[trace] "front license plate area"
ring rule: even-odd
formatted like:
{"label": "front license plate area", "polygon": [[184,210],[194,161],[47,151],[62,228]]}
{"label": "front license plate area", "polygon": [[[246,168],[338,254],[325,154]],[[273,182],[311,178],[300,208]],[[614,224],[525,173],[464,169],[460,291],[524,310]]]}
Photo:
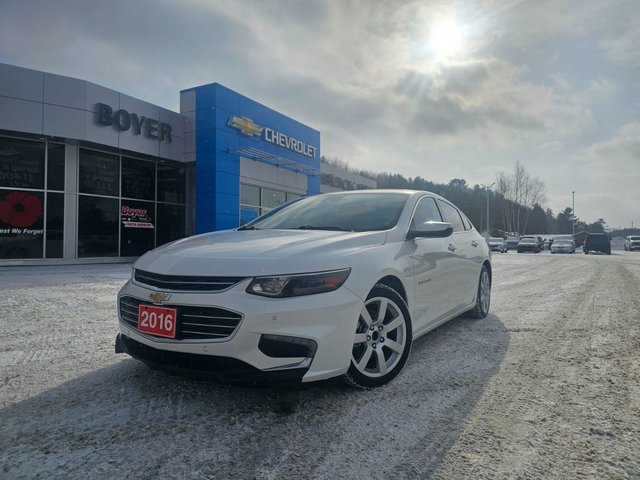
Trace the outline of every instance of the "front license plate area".
{"label": "front license plate area", "polygon": [[174,308],[167,308],[148,305],[139,305],[138,320],[138,330],[139,332],[167,338],[175,338],[176,334],[176,328],[177,310]]}

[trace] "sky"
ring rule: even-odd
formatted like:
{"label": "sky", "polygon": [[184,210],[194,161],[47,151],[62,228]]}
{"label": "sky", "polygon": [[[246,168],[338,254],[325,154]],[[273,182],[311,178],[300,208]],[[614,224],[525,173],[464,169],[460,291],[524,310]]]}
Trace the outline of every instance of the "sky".
{"label": "sky", "polygon": [[542,205],[556,213],[571,205],[574,191],[576,217],[589,223],[603,217],[608,228],[640,226],[640,0],[474,0],[447,1],[301,0],[184,0],[88,1],[0,0],[0,62],[87,80],[179,112],[179,90],[215,81],[321,131],[321,155],[346,161],[353,168],[415,176],[442,183],[461,177],[470,185],[492,183],[499,172],[511,172],[517,161],[545,184],[546,198]]}

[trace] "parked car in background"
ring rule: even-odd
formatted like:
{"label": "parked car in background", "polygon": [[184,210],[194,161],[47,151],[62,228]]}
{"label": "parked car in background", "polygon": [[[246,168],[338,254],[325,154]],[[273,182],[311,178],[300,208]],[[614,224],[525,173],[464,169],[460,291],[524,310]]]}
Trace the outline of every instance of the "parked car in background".
{"label": "parked car in background", "polygon": [[640,250],[640,236],[627,236],[625,239],[624,244],[624,248],[627,252],[628,251]]}
{"label": "parked car in background", "polygon": [[466,311],[478,319],[488,316],[491,290],[491,256],[487,243],[458,208],[437,194],[421,191],[397,190],[363,190],[316,195],[288,202],[238,229],[203,234],[179,240],[146,253],[134,263],[131,278],[118,293],[119,333],[116,338],[116,353],[124,352],[152,366],[171,370],[194,369],[231,379],[256,377],[262,381],[312,382],[342,375],[351,384],[372,388],[388,382],[399,373],[408,358],[413,340]]}
{"label": "parked car in background", "polygon": [[565,239],[556,239],[553,243],[551,247],[551,254],[560,253],[568,253],[573,254],[576,248],[573,240]]}
{"label": "parked car in background", "polygon": [[584,254],[588,254],[590,252],[598,252],[605,253],[609,255],[611,254],[611,246],[609,236],[605,233],[589,233],[586,238],[583,245],[583,250]]}
{"label": "parked car in background", "polygon": [[508,249],[505,239],[498,237],[491,237],[487,239],[487,242],[491,251],[496,251],[502,253],[507,253]]}
{"label": "parked car in background", "polygon": [[517,246],[517,252],[520,253],[531,251],[529,252],[539,253],[541,250],[537,237],[529,236],[522,236]]}
{"label": "parked car in background", "polygon": [[520,240],[520,236],[509,236],[506,238],[507,248],[508,250],[513,249],[517,249],[518,244]]}

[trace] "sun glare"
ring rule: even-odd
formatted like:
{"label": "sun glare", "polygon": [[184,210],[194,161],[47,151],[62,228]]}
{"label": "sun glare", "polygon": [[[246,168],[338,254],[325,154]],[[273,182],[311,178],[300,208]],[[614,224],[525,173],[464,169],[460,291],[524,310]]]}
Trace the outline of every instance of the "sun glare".
{"label": "sun glare", "polygon": [[463,27],[451,20],[443,20],[432,27],[429,42],[437,60],[447,60],[458,56],[463,53],[464,41],[464,31]]}

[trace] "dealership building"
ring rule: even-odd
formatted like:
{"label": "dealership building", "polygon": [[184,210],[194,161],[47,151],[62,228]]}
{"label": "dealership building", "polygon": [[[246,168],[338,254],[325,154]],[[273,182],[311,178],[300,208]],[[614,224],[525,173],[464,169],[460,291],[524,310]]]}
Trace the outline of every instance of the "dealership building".
{"label": "dealership building", "polygon": [[284,203],[303,196],[332,191],[375,188],[377,182],[321,161],[320,132],[217,83],[181,90],[179,113],[87,81],[0,63],[0,265],[12,265],[128,261],[159,245],[193,234],[235,228]]}

